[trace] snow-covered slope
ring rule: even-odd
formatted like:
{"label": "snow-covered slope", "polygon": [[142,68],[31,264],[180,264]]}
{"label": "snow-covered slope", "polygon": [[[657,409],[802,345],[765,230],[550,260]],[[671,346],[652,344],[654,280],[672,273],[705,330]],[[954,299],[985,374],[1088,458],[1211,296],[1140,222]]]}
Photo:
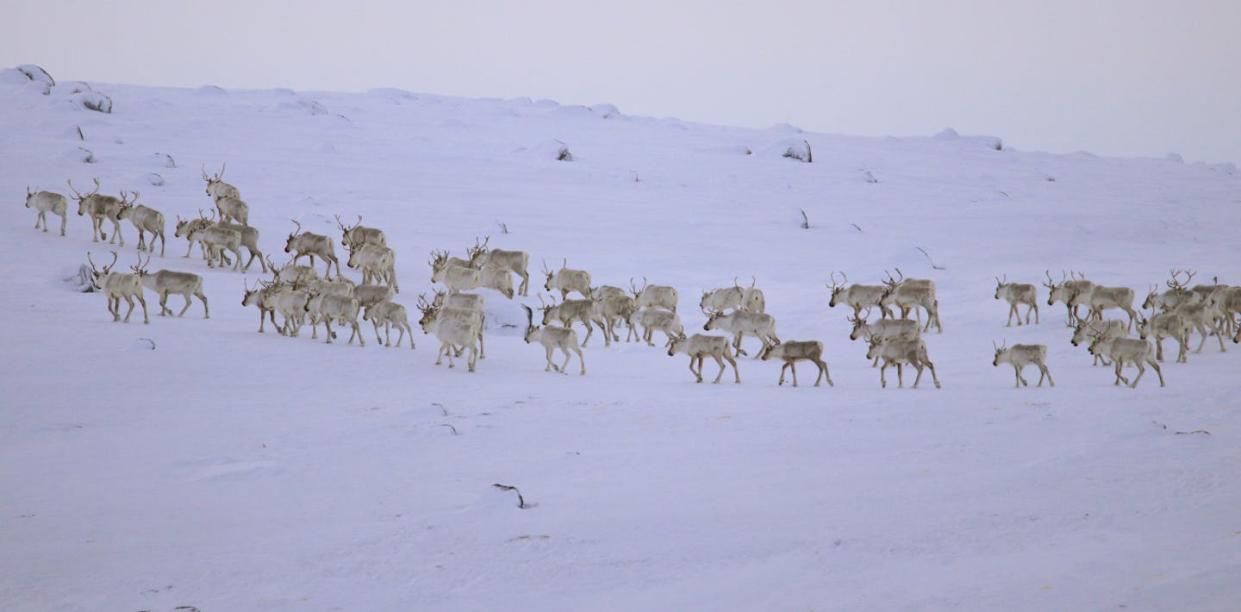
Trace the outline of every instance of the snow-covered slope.
{"label": "snow-covered slope", "polygon": [[[1241,220],[1241,179],[1233,166],[996,150],[997,139],[958,136],[870,139],[803,133],[789,125],[755,131],[628,116],[609,106],[584,107],[529,100],[468,100],[386,90],[349,94],[35,83],[14,70],[0,82],[0,270],[3,274],[0,398],[0,610],[151,610],[606,609],[1230,609],[1241,599],[1240,347],[1211,345],[1184,364],[1165,363],[1166,389],[1149,373],[1136,390],[1115,388],[1110,371],[1067,342],[1063,308],[1043,306],[1041,325],[1007,329],[992,277],[1035,282],[1048,270],[1075,269],[1142,295],[1174,266],[1241,283],[1235,235]],[[699,291],[756,277],[783,339],[822,339],[836,387],[778,388],[775,364],[740,360],[743,384],[695,385],[682,357],[637,344],[588,347],[586,377],[545,374],[542,350],[520,340],[521,308],[489,292],[488,354],[475,374],[434,366],[435,342],[419,331],[417,350],[351,347],[257,333],[257,311],[240,306],[243,282],[260,276],[210,270],[171,235],[172,220],[210,206],[199,173],[223,164],[248,203],[264,247],[278,262],[291,221],[335,237],[334,214],[383,228],[396,252],[404,305],[431,288],[425,255],[436,247],[460,253],[480,235],[493,245],[591,271],[596,282],[625,286],[633,275],[678,287],[687,328],[700,328]],[[77,292],[71,281],[88,250],[106,258],[84,218],[72,215],[67,238],[33,231],[34,213],[20,206],[26,186],[56,190],[94,178],[109,192],[135,190],[170,219],[168,256],[150,265],[204,274],[213,317],[153,318],[150,325],[113,323],[99,294]],[[822,285],[834,269],[872,283],[892,268],[936,280],[945,332],[926,339],[944,388],[884,389]],[[1014,391],[1010,369],[992,367],[991,341],[1047,343],[1057,387]],[[112,99],[111,115],[81,107],[100,93]],[[136,238],[128,226],[120,266],[134,263]],[[811,148],[813,164],[782,157],[801,142]],[[527,509],[493,483],[519,486]]]}

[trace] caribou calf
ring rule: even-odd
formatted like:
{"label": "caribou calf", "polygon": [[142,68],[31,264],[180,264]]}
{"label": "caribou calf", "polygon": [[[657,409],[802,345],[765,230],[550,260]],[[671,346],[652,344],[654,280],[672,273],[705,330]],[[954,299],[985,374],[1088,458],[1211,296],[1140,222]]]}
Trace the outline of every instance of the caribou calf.
{"label": "caribou calf", "polygon": [[688,338],[682,334],[670,337],[668,344],[668,355],[685,354],[689,356],[689,370],[695,375],[697,384],[703,382],[702,370],[705,357],[711,357],[716,361],[720,369],[712,384],[718,384],[726,368],[724,364],[725,360],[733,366],[735,377],[735,383],[740,383],[738,367],[729,346],[728,338],[724,337],[695,334]]}
{"label": "caribou calf", "polygon": [[1009,312],[1006,327],[1011,327],[1014,314],[1017,318],[1017,325],[1022,326],[1022,319],[1018,309],[1018,305],[1027,305],[1028,307],[1025,317],[1025,324],[1029,325],[1032,312],[1035,318],[1035,324],[1039,324],[1039,317],[1037,301],[1037,292],[1034,284],[1016,283],[1009,283],[1005,275],[1003,280],[996,278],[997,285],[995,293],[995,300],[1004,299],[1009,305]]}
{"label": "caribou calf", "polygon": [[363,320],[372,322],[375,326],[378,340],[378,325],[382,323],[384,327],[384,347],[391,347],[390,334],[390,327],[395,326],[399,331],[399,336],[396,345],[399,349],[402,340],[408,330],[410,337],[410,350],[415,348],[412,329],[408,321],[406,309],[402,305],[391,302],[382,302],[367,307],[363,313]]}
{"label": "caribou calf", "polygon": [[[547,365],[545,371],[554,371],[564,374],[571,358],[571,353],[576,354],[581,365],[580,375],[586,375],[583,353],[577,344],[577,333],[570,328],[547,325],[541,327],[533,325],[533,312],[530,307],[522,305],[528,316],[528,325],[524,335],[524,341],[528,344],[538,342],[544,346]],[[565,356],[564,363],[558,366],[553,361],[553,354],[555,350],[560,350]]]}
{"label": "caribou calf", "polygon": [[819,373],[814,386],[820,386],[820,381],[825,377],[830,387],[834,386],[827,365],[822,359],[823,345],[818,341],[789,341],[784,343],[765,347],[759,355],[760,360],[765,361],[773,359],[779,359],[783,361],[778,386],[784,383],[786,369],[791,369],[792,373],[793,387],[798,386],[795,363],[800,360],[810,361],[817,366]]}
{"label": "caribou calf", "polygon": [[667,341],[671,341],[672,337],[685,335],[683,325],[677,313],[656,308],[646,308],[637,312],[638,325],[642,327],[642,339],[650,346],[655,346],[652,340],[653,333],[657,330],[664,332]]}
{"label": "caribou calf", "polygon": [[35,229],[40,229],[40,224],[44,233],[48,232],[46,216],[49,213],[61,217],[60,230],[60,236],[64,237],[67,220],[67,212],[68,202],[65,196],[54,192],[44,191],[32,192],[28,186],[25,203],[25,207],[37,210]]}
{"label": "caribou calf", "polygon": [[1008,348],[1006,344],[1002,346],[996,346],[993,366],[997,367],[1004,362],[1013,365],[1016,378],[1015,388],[1029,385],[1022,375],[1022,371],[1026,365],[1033,364],[1040,369],[1040,378],[1036,386],[1041,387],[1045,378],[1051,387],[1055,386],[1046,363],[1047,351],[1046,345],[1037,345],[1017,344]]}

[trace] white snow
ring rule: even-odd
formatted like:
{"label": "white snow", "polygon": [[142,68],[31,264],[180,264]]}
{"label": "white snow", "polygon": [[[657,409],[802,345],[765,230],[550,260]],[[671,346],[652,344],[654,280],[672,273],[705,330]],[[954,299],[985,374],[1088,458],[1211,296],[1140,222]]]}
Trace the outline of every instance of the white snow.
{"label": "white snow", "polygon": [[[1241,221],[1241,182],[1232,166],[993,150],[968,137],[870,139],[777,129],[749,130],[578,110],[547,100],[471,100],[385,90],[356,94],[96,86],[116,103],[112,114],[88,113],[6,77],[0,83],[0,219],[0,357],[0,610],[360,610],[457,609],[1226,610],[1241,600],[1240,346],[1208,347],[1185,364],[1165,363],[1166,389],[1149,373],[1136,390],[1113,387],[1111,372],[1068,343],[1063,307],[1042,307],[1041,325],[1005,329],[1006,305],[993,300],[994,275],[1037,282],[1046,270],[1078,269],[1101,282],[1145,290],[1177,266],[1241,284],[1236,229]],[[597,283],[625,286],[632,275],[678,287],[687,329],[700,328],[699,292],[755,275],[783,339],[823,340],[836,388],[777,388],[778,365],[741,359],[742,385],[694,385],[685,360],[642,345],[589,346],[586,377],[545,374],[542,349],[520,341],[518,304],[487,293],[494,320],[477,374],[434,366],[434,339],[418,332],[416,351],[378,348],[368,326],[365,349],[257,333],[256,311],[240,306],[243,283],[260,275],[209,270],[173,236],[172,221],[209,206],[199,169],[222,164],[247,201],[265,250],[280,262],[290,219],[337,237],[333,214],[383,228],[396,252],[404,305],[430,289],[427,252],[443,247],[461,255],[477,236],[491,235],[491,246],[531,252],[532,289],[542,288],[541,261],[588,269]],[[102,296],[75,288],[86,251],[108,258],[72,204],[67,238],[32,230],[35,214],[21,206],[25,186],[63,191],[66,178],[83,188],[94,176],[108,193],[135,189],[168,219],[168,256],[150,265],[204,274],[213,316],[203,321],[198,303],[181,320],[159,317],[153,296],[151,325],[112,323]],[[884,389],[822,285],[834,269],[873,283],[892,266],[937,282],[945,332],[926,339],[945,388]],[[991,367],[992,341],[1048,343],[1056,388],[1013,390],[1011,369]],[[811,143],[814,164],[755,154],[783,137]],[[136,234],[126,223],[120,267],[134,263]],[[574,163],[548,163],[557,139],[571,146]],[[493,483],[519,486],[527,508]],[[98,161],[80,163],[84,143]]]}

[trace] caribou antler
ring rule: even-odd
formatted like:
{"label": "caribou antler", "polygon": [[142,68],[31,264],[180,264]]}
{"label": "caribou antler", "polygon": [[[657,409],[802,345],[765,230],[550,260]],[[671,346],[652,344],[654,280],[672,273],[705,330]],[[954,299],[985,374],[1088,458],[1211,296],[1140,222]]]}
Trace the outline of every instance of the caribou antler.
{"label": "caribou antler", "polygon": [[303,232],[302,227],[298,221],[293,219],[290,220],[295,224],[296,228],[294,234],[300,234]]}

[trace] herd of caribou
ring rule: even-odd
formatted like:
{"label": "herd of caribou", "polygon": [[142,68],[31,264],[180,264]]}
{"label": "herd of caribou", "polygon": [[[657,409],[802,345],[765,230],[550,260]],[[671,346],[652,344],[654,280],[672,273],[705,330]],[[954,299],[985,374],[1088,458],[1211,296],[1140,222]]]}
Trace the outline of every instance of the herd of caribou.
{"label": "herd of caribou", "polygon": [[[279,267],[259,249],[259,231],[248,223],[249,207],[236,187],[223,180],[224,167],[216,175],[202,174],[215,209],[188,219],[177,217],[174,236],[188,240],[187,258],[197,243],[209,268],[232,265],[233,270],[248,271],[255,260],[272,278],[246,288],[241,304],[258,308],[261,334],[267,320],[282,335],[296,337],[307,322],[315,339],[321,322],[328,344],[336,337],[332,324],[350,329],[349,343],[365,344],[361,321],[372,323],[377,341],[391,347],[390,330],[398,330],[398,348],[408,333],[410,349],[414,349],[413,330],[404,307],[393,300],[399,291],[394,254],[381,230],[343,222],[337,215],[341,245],[348,249],[347,267],[361,273],[360,285],[343,276],[331,237],[304,230],[296,220],[283,249],[293,258]],[[704,293],[699,303],[705,331],[720,330],[727,335],[688,334],[677,312],[678,294],[674,287],[630,282],[630,289],[594,284],[588,271],[567,268],[567,260],[555,271],[542,264],[548,300],[539,294],[541,318],[537,325],[533,307],[522,304],[528,318],[524,341],[545,347],[546,370],[564,374],[574,354],[586,374],[582,350],[598,327],[606,345],[620,341],[617,326],[627,326],[626,342],[635,340],[654,347],[653,332],[662,331],[668,356],[685,354],[696,381],[702,383],[705,358],[718,364],[717,384],[731,364],[736,382],[741,382],[735,357],[746,355],[741,339],[750,335],[762,343],[757,359],[782,361],[779,385],[789,370],[797,387],[796,362],[809,361],[819,369],[815,387],[825,380],[833,386],[820,341],[780,341],[763,293],[754,280]],[[1064,273],[1058,282],[1047,272],[1048,305],[1065,303],[1074,346],[1086,343],[1097,364],[1113,365],[1116,383],[1135,387],[1149,365],[1165,384],[1158,362],[1163,360],[1163,340],[1170,338],[1179,344],[1177,362],[1186,362],[1191,333],[1200,334],[1199,353],[1210,336],[1215,335],[1223,352],[1225,335],[1241,343],[1241,288],[1218,284],[1188,286],[1196,273],[1174,270],[1164,292],[1154,286],[1141,306],[1150,316],[1135,310],[1133,289],[1097,285],[1078,273]],[[474,372],[478,358],[484,358],[485,299],[474,290],[491,289],[510,299],[529,295],[528,253],[489,248],[489,237],[467,249],[464,259],[439,250],[430,255],[431,281],[442,286],[430,299],[418,296],[419,326],[440,341],[436,365],[468,352],[468,370]],[[933,328],[943,333],[933,280],[905,278],[899,269],[880,284],[848,284],[847,275],[832,273],[829,305],[852,308],[850,340],[866,340],[872,366],[879,367],[881,385],[886,388],[886,370],[895,365],[900,387],[906,365],[916,370],[915,389],[928,369],[937,389],[941,386],[922,335]],[[144,289],[159,296],[161,315],[170,315],[168,295],[182,295],[186,303],[176,316],[185,315],[195,297],[202,302],[205,319],[210,316],[201,276],[187,272],[146,270],[158,237],[161,258],[165,248],[165,218],[161,212],[137,203],[141,194],[121,192],[119,197],[100,194],[101,183],[96,178],[94,190],[84,195],[68,182],[80,214],[92,220],[92,240],[124,245],[121,221],[128,219],[138,233],[138,250],[150,253],[127,272],[114,272],[118,254],[100,270],[88,253],[93,289],[104,293],[114,321],[128,322],[137,302],[149,324]],[[998,277],[994,299],[1009,303],[1007,326],[1039,323],[1037,286],[1011,282]],[[1045,345],[996,346],[993,365],[1011,364],[1019,387],[1029,385],[1021,373],[1026,365],[1038,366],[1041,379],[1053,386]],[[48,232],[46,214],[61,216],[60,235],[65,236],[69,198],[56,192],[27,190],[26,207],[38,211],[35,228]],[[1104,320],[1106,310],[1124,311],[1128,320]],[[1122,373],[1126,364],[1139,369],[1131,383]],[[314,267],[316,256],[325,263],[322,278]],[[587,330],[579,347],[576,322]],[[119,312],[122,299],[129,306],[123,320]],[[565,357],[561,364],[553,359],[557,350]],[[104,228],[104,221],[111,222],[111,239]]]}

